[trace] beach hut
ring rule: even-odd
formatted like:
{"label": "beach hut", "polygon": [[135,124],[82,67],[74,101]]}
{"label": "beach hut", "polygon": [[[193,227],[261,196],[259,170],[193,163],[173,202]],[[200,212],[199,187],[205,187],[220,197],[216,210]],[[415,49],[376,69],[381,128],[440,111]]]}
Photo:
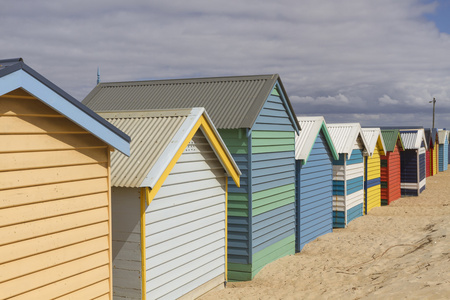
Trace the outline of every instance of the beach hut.
{"label": "beach hut", "polygon": [[205,107],[242,173],[241,187],[237,187],[231,183],[229,188],[228,223],[228,280],[250,280],[267,264],[281,257],[295,253],[295,134],[300,128],[294,112],[280,78],[277,74],[267,75],[142,81],[114,83],[99,83],[82,102],[94,110],[132,110],[169,109],[195,107]]}
{"label": "beach hut", "polygon": [[328,130],[331,136],[337,152],[339,155],[339,159],[333,161],[333,227],[342,228],[346,227],[349,222],[363,215],[364,191],[364,161],[363,154],[367,155],[367,150],[368,146],[366,142],[359,123],[342,123],[340,124],[327,124]]}
{"label": "beach hut", "polygon": [[448,146],[449,141],[448,136],[448,131],[444,129],[439,129],[438,133],[439,137],[439,172],[447,171],[448,167],[448,151],[449,153]]}
{"label": "beach hut", "polygon": [[240,171],[224,144],[220,136],[203,108],[158,111],[108,112],[99,114],[132,137],[130,158],[118,153],[113,153],[111,171],[112,196],[113,285],[114,297],[120,299],[176,299],[183,296],[193,299],[216,287],[223,287],[226,280],[226,217],[228,175],[239,186]]}
{"label": "beach hut", "polygon": [[366,214],[373,208],[381,206],[381,179],[380,160],[380,156],[386,154],[384,141],[382,137],[380,128],[363,128],[362,131],[368,146],[367,151],[367,156],[364,157],[364,214]]}
{"label": "beach hut", "polygon": [[404,151],[404,148],[399,131],[398,129],[383,129],[381,132],[386,149],[385,154],[380,157],[380,169],[381,191],[381,205],[388,205],[401,197],[401,183],[400,160],[400,151]]}
{"label": "beach hut", "polygon": [[128,155],[130,138],[24,63],[22,59],[0,60],[0,299],[52,299],[62,297],[76,299],[111,298],[112,267],[111,260],[110,171],[110,152],[115,149]]}
{"label": "beach hut", "polygon": [[295,151],[296,161],[296,251],[300,251],[309,242],[326,233],[332,232],[333,226],[332,218],[333,182],[333,161],[339,158],[327,129],[325,121],[322,116],[316,117],[297,117],[302,129],[296,137]]}
{"label": "beach hut", "polygon": [[427,144],[424,133],[424,129],[400,129],[401,137],[405,151],[400,152],[401,162],[401,196],[418,196],[426,187],[426,154]]}
{"label": "beach hut", "polygon": [[438,150],[439,146],[438,137],[438,132],[436,128],[431,128],[433,129],[425,129],[425,135],[428,147],[427,154],[428,152],[427,157],[429,156],[429,158],[427,162],[427,177],[436,175],[437,174],[438,168]]}

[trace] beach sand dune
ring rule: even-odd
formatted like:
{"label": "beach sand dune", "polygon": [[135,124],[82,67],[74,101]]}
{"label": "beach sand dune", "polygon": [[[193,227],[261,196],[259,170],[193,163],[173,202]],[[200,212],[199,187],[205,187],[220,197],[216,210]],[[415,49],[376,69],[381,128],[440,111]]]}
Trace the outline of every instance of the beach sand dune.
{"label": "beach sand dune", "polygon": [[401,198],[390,205],[373,209],[367,216],[361,217],[351,222],[346,229],[338,229],[331,233],[323,236],[305,246],[301,253],[285,257],[268,265],[250,282],[229,283],[225,289],[208,293],[200,299],[208,299],[450,299],[450,171],[427,178],[426,190],[418,197]]}

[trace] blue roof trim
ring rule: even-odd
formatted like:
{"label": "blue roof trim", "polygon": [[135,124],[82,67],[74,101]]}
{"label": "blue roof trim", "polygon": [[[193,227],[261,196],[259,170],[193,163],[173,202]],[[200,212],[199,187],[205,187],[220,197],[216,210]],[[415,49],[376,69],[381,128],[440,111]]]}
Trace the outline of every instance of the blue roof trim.
{"label": "blue roof trim", "polygon": [[[95,135],[108,144],[129,156],[130,150],[129,144],[131,140],[130,137],[121,131],[74,98],[25,64],[22,59],[10,59],[6,60],[0,60],[0,80],[2,83],[0,86],[0,96],[18,88],[23,88],[56,110]],[[46,86],[50,90],[42,90],[42,85]],[[99,128],[98,124],[102,124]]]}

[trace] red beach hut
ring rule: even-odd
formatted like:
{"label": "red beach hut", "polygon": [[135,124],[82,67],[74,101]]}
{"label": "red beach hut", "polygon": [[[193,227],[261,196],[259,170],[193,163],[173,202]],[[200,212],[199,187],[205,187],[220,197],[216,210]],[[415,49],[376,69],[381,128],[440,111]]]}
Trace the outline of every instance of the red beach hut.
{"label": "red beach hut", "polygon": [[402,140],[398,129],[383,129],[381,131],[385,146],[385,155],[380,155],[381,173],[381,205],[387,205],[401,197],[401,188],[400,165],[400,151],[404,151]]}

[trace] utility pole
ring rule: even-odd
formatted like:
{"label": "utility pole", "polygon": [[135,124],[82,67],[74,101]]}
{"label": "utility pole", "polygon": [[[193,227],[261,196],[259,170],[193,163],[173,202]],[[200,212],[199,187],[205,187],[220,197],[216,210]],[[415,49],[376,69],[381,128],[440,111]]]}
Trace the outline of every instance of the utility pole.
{"label": "utility pole", "polygon": [[436,100],[434,97],[432,101],[429,101],[429,103],[433,103],[433,115],[432,128],[435,128],[435,106]]}

